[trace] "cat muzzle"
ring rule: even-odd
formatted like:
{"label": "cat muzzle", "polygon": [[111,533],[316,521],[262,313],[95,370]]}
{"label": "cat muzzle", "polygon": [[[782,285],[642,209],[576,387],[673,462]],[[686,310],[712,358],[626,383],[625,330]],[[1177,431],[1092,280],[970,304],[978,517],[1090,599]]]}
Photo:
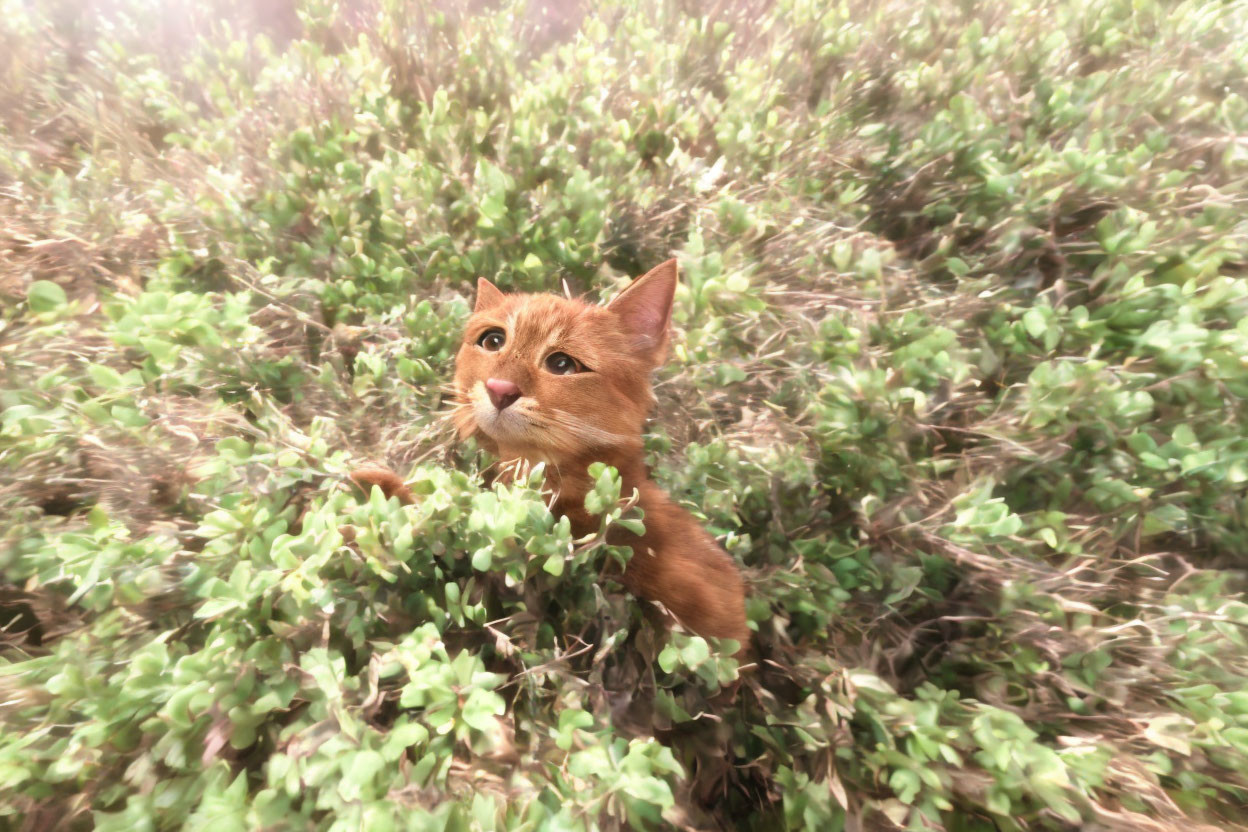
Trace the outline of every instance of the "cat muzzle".
{"label": "cat muzzle", "polygon": [[514,382],[494,378],[490,378],[484,383],[490,399],[497,410],[502,411],[517,401],[522,395],[520,388]]}

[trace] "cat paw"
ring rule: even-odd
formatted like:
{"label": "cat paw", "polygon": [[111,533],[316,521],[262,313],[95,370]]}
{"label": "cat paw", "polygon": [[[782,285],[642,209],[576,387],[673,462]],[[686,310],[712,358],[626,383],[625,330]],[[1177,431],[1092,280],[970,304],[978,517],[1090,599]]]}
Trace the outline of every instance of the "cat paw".
{"label": "cat paw", "polygon": [[368,466],[357,469],[348,474],[351,481],[364,492],[365,496],[369,495],[373,486],[379,487],[386,498],[397,497],[402,504],[409,505],[414,504],[414,498],[410,490],[399,475],[394,472],[384,468]]}

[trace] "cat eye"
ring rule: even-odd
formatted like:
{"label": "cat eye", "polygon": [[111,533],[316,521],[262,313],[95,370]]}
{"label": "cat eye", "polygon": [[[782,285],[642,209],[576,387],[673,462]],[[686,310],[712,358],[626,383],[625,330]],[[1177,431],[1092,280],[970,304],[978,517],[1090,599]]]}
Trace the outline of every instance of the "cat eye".
{"label": "cat eye", "polygon": [[547,357],[545,364],[547,370],[552,373],[558,375],[568,375],[577,373],[583,371],[583,366],[572,357],[564,353],[556,352]]}
{"label": "cat eye", "polygon": [[477,341],[477,345],[488,351],[499,351],[507,341],[503,330],[496,328],[492,328],[483,333]]}

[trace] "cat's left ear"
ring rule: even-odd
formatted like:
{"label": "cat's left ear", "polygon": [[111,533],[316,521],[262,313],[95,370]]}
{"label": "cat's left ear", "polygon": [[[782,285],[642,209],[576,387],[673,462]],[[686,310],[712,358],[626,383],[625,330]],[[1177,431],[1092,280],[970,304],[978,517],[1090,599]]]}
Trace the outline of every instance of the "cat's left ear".
{"label": "cat's left ear", "polygon": [[504,301],[505,295],[487,279],[482,277],[478,279],[477,293],[473,313],[478,313],[496,306]]}
{"label": "cat's left ear", "polygon": [[641,277],[636,279],[609,303],[607,308],[618,316],[630,340],[630,345],[635,353],[657,366],[665,357],[674,295],[678,276],[676,259],[671,259],[655,267]]}

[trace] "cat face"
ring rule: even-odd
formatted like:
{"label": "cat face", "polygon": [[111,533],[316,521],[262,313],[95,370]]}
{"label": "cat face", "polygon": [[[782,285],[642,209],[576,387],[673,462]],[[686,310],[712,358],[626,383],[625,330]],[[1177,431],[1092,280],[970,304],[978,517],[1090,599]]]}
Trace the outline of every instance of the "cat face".
{"label": "cat face", "polygon": [[642,424],[654,401],[648,377],[664,358],[677,273],[675,260],[669,260],[637,279],[605,307],[547,294],[503,294],[486,279],[480,279],[475,309],[467,323],[456,361],[455,386],[458,401],[455,416],[461,436],[478,435],[502,454],[558,464],[607,451],[639,448]]}

